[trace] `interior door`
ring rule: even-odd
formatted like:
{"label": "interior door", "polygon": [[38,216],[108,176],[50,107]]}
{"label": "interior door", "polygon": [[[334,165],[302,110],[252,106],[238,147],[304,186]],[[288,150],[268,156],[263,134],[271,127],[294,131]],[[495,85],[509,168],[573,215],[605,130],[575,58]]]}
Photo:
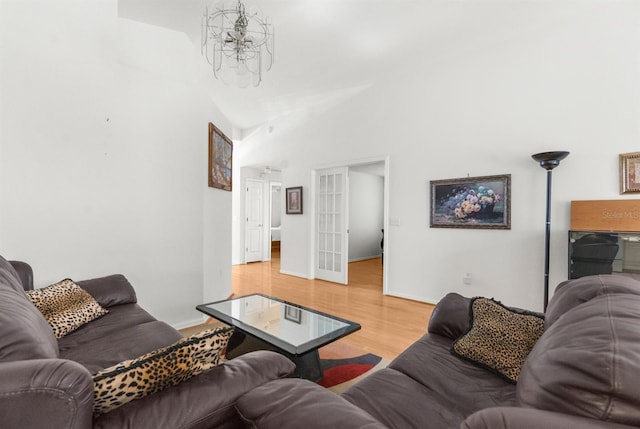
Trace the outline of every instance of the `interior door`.
{"label": "interior door", "polygon": [[332,169],[318,170],[316,177],[316,190],[317,195],[316,214],[315,277],[330,281],[344,284],[348,284],[348,167],[341,167]]}
{"label": "interior door", "polygon": [[245,208],[246,221],[245,226],[245,262],[263,261],[263,221],[263,181],[248,179],[246,181]]}

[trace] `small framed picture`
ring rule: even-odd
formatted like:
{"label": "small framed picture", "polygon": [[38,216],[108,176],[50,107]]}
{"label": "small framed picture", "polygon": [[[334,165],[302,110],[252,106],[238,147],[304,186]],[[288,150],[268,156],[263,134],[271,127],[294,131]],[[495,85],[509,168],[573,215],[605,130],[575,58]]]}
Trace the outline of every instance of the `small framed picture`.
{"label": "small framed picture", "polygon": [[620,175],[620,194],[633,193],[640,193],[640,152],[633,152],[631,153],[624,153],[619,155]]}
{"label": "small framed picture", "polygon": [[284,313],[284,318],[287,320],[300,324],[301,322],[301,309],[297,307],[291,305],[285,304]]}
{"label": "small framed picture", "polygon": [[213,124],[209,122],[209,157],[208,186],[228,191],[232,191],[232,161],[233,145],[231,140],[219,129]]}
{"label": "small framed picture", "polygon": [[303,201],[302,186],[294,187],[286,188],[286,214],[303,214]]}

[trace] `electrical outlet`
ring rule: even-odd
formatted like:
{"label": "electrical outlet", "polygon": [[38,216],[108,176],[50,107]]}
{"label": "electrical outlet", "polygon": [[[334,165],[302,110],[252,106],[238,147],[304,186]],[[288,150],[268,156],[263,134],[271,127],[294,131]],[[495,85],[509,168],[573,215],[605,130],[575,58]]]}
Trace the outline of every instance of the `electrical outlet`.
{"label": "electrical outlet", "polygon": [[472,273],[468,272],[463,275],[463,284],[467,285],[471,285],[472,283]]}

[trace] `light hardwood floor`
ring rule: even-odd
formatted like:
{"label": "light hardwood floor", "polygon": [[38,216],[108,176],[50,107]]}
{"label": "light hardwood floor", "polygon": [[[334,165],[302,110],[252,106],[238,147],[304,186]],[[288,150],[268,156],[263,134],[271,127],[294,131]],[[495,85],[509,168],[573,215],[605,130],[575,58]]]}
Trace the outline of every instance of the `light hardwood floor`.
{"label": "light hardwood floor", "polygon": [[238,296],[253,293],[261,293],[272,296],[356,322],[361,324],[362,329],[339,340],[346,345],[354,346],[387,359],[392,359],[426,332],[427,323],[434,305],[382,295],[382,266],[380,258],[356,262],[349,264],[349,285],[342,285],[319,280],[308,280],[279,273],[280,262],[279,254],[274,251],[272,262],[261,262],[234,266],[232,270],[232,286],[234,295]]}

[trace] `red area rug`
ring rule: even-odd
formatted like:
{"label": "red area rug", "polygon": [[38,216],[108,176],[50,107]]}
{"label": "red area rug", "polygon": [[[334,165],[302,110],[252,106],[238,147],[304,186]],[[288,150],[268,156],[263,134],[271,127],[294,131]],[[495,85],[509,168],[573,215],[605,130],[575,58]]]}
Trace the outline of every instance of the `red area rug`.
{"label": "red area rug", "polygon": [[344,390],[360,378],[364,377],[378,369],[385,367],[388,362],[379,356],[365,352],[355,347],[342,344],[338,342],[319,349],[321,367],[323,371],[323,378],[317,382],[322,386],[337,392]]}
{"label": "red area rug", "polygon": [[323,371],[323,378],[317,382],[322,386],[329,388],[349,381],[364,374],[372,369],[382,361],[381,357],[371,354],[366,354],[357,357],[342,359],[321,359],[321,367]]}

